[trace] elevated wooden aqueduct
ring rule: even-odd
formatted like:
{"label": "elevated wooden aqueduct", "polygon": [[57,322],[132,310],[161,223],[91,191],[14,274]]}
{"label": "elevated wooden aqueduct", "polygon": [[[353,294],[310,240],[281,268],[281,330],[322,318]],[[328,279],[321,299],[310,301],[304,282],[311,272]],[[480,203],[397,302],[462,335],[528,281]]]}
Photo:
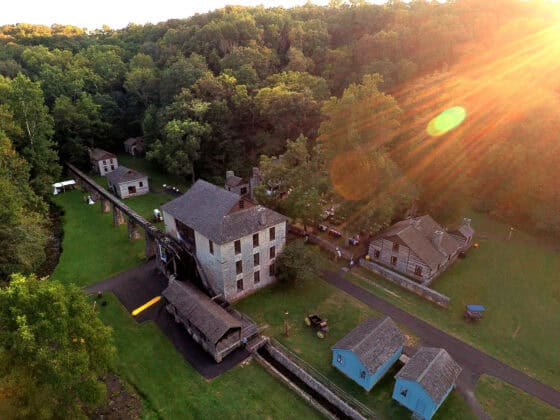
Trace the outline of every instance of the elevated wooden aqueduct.
{"label": "elevated wooden aqueduct", "polygon": [[113,212],[113,222],[116,227],[127,223],[129,240],[140,240],[143,236],[145,243],[145,254],[147,259],[156,258],[158,268],[169,278],[172,276],[179,279],[187,278],[203,287],[211,297],[218,295],[201,267],[195,254],[188,244],[179,241],[163,232],[116,197],[102,187],[92,179],[70,163],[66,163],[70,175],[74,177],[76,181],[91,197],[95,202],[99,202],[103,213]]}

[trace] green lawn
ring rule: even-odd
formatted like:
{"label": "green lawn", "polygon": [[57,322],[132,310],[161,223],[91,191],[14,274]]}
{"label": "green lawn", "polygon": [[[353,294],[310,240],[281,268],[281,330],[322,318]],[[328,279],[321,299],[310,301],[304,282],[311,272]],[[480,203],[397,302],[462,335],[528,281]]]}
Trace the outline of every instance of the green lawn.
{"label": "green lawn", "polygon": [[180,189],[181,192],[185,192],[190,185],[190,182],[183,178],[177,176],[164,173],[144,158],[134,157],[128,154],[118,154],[118,160],[119,164],[136,170],[149,176],[150,190],[154,192],[163,192],[163,184],[171,185]]}
{"label": "green lawn", "polygon": [[[433,288],[451,297],[451,307],[447,310],[439,308],[422,299],[363,269],[356,270],[353,274],[347,274],[348,278],[383,298],[464,340],[521,370],[555,387],[560,389],[560,359],[557,354],[560,343],[560,313],[558,309],[560,302],[560,283],[558,279],[560,268],[560,254],[550,246],[540,245],[538,239],[521,232],[515,232],[511,241],[507,239],[508,227],[495,222],[481,215],[474,215],[473,224],[479,235],[480,248],[471,250],[465,260],[460,260],[438,279],[434,283]],[[467,324],[461,316],[467,303],[481,303],[487,308],[483,321]],[[481,240],[480,235],[488,237]]]}
{"label": "green lawn", "polygon": [[512,386],[499,380],[491,376],[483,375],[478,382],[476,389],[476,395],[478,400],[489,415],[495,419],[505,418],[512,419],[537,419],[541,420],[550,419],[558,419],[560,416],[560,411]]}
{"label": "green lawn", "polygon": [[[319,279],[314,279],[302,285],[286,285],[280,284],[263,290],[239,302],[236,307],[253,318],[258,324],[268,326],[262,334],[274,337],[308,363],[345,391],[368,406],[383,418],[394,419],[410,419],[410,412],[392,400],[391,395],[394,382],[393,377],[397,371],[397,367],[388,373],[380,383],[367,393],[354,382],[346,377],[331,365],[331,346],[368,316],[381,316],[368,307]],[[465,419],[475,418],[461,396],[454,392],[441,408],[436,418]],[[326,338],[322,340],[315,335],[315,331],[305,325],[304,318],[307,312],[317,312],[328,319],[330,331]],[[284,336],[284,313],[288,310],[289,337]],[[413,342],[416,338],[407,334]]]}
{"label": "green lawn", "polygon": [[113,226],[112,213],[102,214],[100,204],[88,205],[83,201],[83,192],[76,190],[58,195],[53,197],[53,201],[64,209],[63,225],[64,233],[62,245],[63,251],[58,264],[51,277],[66,284],[73,283],[79,286],[84,286],[96,283],[117,273],[139,264],[144,260],[144,240],[129,242],[126,224],[117,227]]}
{"label": "green lawn", "polygon": [[143,400],[144,408],[143,418],[178,419],[217,418],[250,419],[272,418],[277,419],[308,419],[319,418],[318,414],[302,400],[253,361],[235,368],[211,381],[206,381],[186,362],[169,341],[151,321],[140,325],[136,323],[113,295],[107,295],[108,305],[100,308],[100,315],[103,321],[113,328],[118,356],[115,368],[117,373],[134,387]]}

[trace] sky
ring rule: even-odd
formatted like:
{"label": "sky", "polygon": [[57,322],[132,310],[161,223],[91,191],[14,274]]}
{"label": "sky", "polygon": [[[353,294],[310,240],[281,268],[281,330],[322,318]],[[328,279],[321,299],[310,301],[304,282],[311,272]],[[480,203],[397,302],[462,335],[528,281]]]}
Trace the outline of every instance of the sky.
{"label": "sky", "polygon": [[[3,6],[0,15],[0,25],[19,23],[41,24],[50,26],[55,23],[72,25],[92,30],[98,28],[105,24],[114,29],[118,29],[126,26],[130,23],[144,24],[149,22],[155,23],[174,18],[185,18],[197,13],[202,13],[222,7],[228,4],[245,5],[263,5],[269,7],[278,6],[289,7],[306,3],[306,0],[95,0],[91,1],[69,0],[18,0],[6,2],[10,5]],[[329,0],[312,0],[313,4],[326,5]]]}

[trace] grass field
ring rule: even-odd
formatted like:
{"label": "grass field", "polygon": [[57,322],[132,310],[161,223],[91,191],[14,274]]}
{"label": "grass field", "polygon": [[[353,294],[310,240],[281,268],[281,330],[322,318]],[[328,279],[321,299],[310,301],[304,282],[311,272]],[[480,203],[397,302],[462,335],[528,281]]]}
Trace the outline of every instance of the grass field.
{"label": "grass field", "polygon": [[[315,279],[300,285],[286,285],[280,284],[263,290],[239,302],[237,308],[252,317],[258,324],[267,326],[263,334],[275,338],[345,391],[371,408],[381,416],[388,419],[410,419],[410,412],[392,400],[391,395],[394,382],[393,377],[397,371],[397,367],[389,372],[380,383],[368,393],[333,367],[331,365],[331,346],[367,317],[380,315],[366,306],[341,292],[319,279]],[[455,419],[468,419],[475,418],[462,398],[457,392],[453,392],[450,397],[439,410],[436,418]],[[321,340],[315,335],[315,331],[305,325],[304,320],[305,314],[312,311],[328,318],[330,331],[325,339]],[[284,336],[284,313],[288,310],[289,337]],[[415,337],[408,335],[410,340],[414,341]]]}
{"label": "grass field", "polygon": [[[507,240],[508,227],[495,222],[483,216],[477,215],[473,218],[473,224],[477,231],[480,248],[471,250],[465,260],[460,260],[438,279],[434,283],[433,288],[451,297],[451,307],[447,310],[439,308],[398,287],[368,271],[360,269],[346,276],[354,282],[413,314],[468,342],[511,365],[555,387],[560,390],[560,360],[557,350],[560,346],[560,313],[557,308],[560,303],[560,283],[557,279],[560,271],[560,254],[549,246],[541,244],[538,239],[516,231],[511,240]],[[478,303],[486,306],[485,318],[477,323],[466,323],[461,316],[467,303]]]}
{"label": "grass field", "polygon": [[149,176],[150,190],[154,192],[163,192],[163,184],[171,185],[180,189],[181,192],[185,192],[190,185],[190,182],[180,177],[164,173],[147,160],[143,158],[134,157],[127,154],[119,154],[118,159],[119,165],[125,166],[136,170]]}
{"label": "grass field", "polygon": [[256,419],[265,418],[282,419],[319,418],[315,411],[253,361],[233,369],[211,381],[204,380],[191,366],[187,364],[169,341],[151,321],[140,325],[136,323],[113,295],[107,295],[108,305],[100,308],[100,315],[103,321],[113,327],[118,356],[116,366],[116,372],[130,383],[142,398],[144,407],[143,418],[176,419],[222,418],[235,419]]}
{"label": "grass field", "polygon": [[84,202],[82,191],[76,190],[53,197],[53,201],[64,209],[63,225],[64,231],[62,246],[63,250],[59,263],[51,277],[66,284],[73,283],[79,286],[84,286],[96,283],[117,273],[141,263],[144,258],[144,240],[129,242],[126,224],[118,227],[113,226],[112,213],[103,214],[99,204],[93,205],[88,205]]}
{"label": "grass field", "polygon": [[[258,365],[252,362],[245,366],[240,366],[210,382],[204,380],[182,357],[153,323],[137,324],[113,295],[107,295],[108,305],[101,308],[100,316],[113,330],[118,353],[116,372],[133,386],[142,398],[145,418],[174,419],[209,418],[217,417],[232,418],[271,418],[282,419],[299,418],[301,414],[306,418],[317,418],[317,413]],[[112,214],[102,214],[99,205],[86,205],[80,190],[57,195],[53,200],[65,210],[63,250],[58,266],[51,277],[67,284],[72,283],[83,286],[95,283],[138,264],[143,260],[144,241],[128,241],[126,226],[112,227]]]}
{"label": "grass field", "polygon": [[[560,418],[560,412],[552,407],[509,385],[493,377],[483,375],[477,384],[476,393],[477,398],[487,413],[494,419],[506,418],[513,419],[528,419],[551,420]],[[504,413],[511,413],[504,417]]]}

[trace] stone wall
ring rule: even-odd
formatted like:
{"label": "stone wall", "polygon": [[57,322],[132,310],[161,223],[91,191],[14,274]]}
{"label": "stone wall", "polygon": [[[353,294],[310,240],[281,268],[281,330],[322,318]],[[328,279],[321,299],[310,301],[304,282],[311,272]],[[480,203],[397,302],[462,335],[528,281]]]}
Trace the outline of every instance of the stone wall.
{"label": "stone wall", "polygon": [[271,356],[283,366],[313,390],[321,395],[345,414],[352,419],[365,419],[365,417],[347,403],[324,384],[318,380],[310,373],[290,359],[290,358],[279,349],[270,343],[265,346]]}
{"label": "stone wall", "polygon": [[450,299],[449,297],[421,284],[419,284],[411,280],[406,277],[388,269],[376,263],[364,259],[360,259],[359,263],[363,267],[406,289],[420,296],[425,299],[445,308],[449,306]]}

